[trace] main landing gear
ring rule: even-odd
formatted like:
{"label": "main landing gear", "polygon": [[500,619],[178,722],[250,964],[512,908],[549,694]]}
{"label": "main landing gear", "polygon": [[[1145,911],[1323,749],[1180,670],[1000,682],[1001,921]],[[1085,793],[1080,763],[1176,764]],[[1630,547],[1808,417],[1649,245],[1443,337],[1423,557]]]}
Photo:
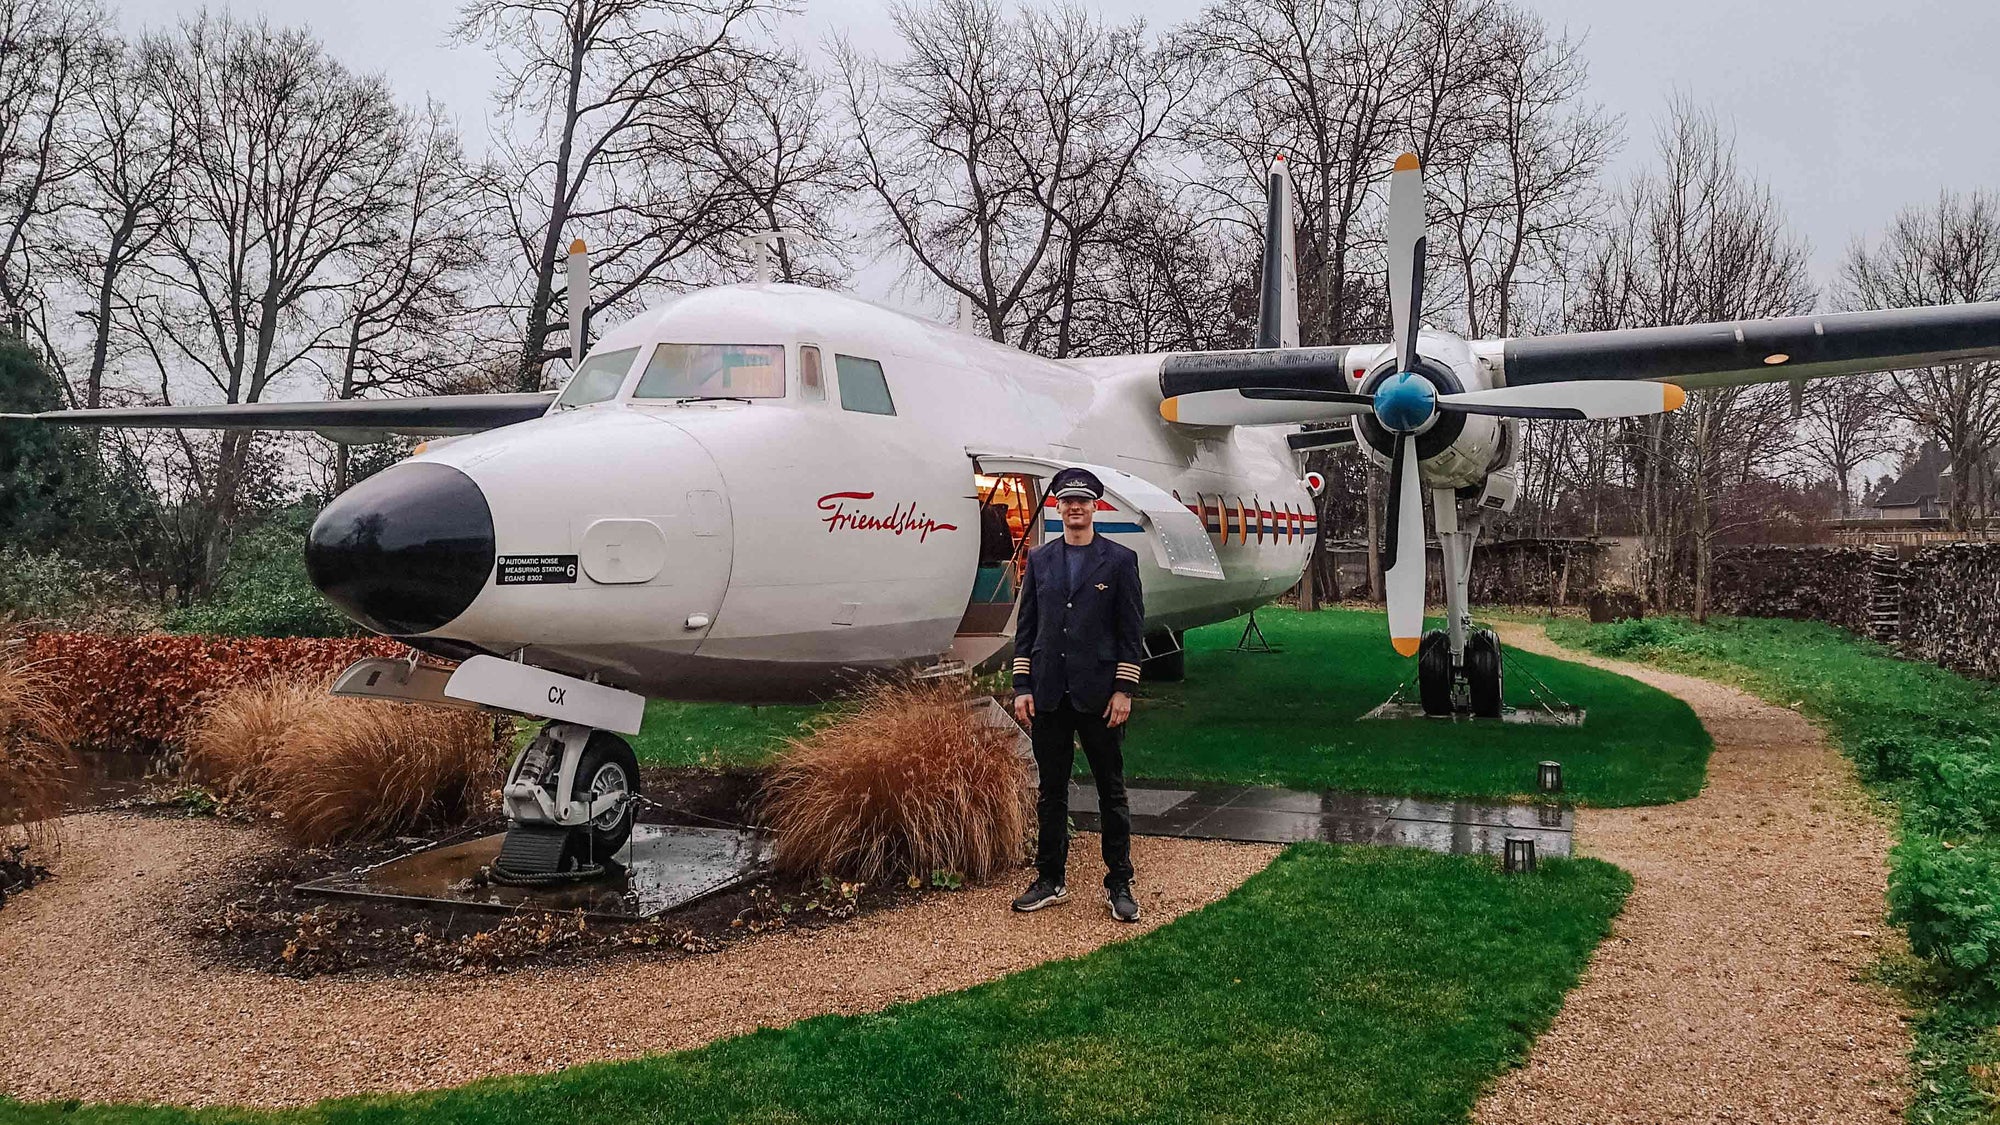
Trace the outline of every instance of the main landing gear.
{"label": "main landing gear", "polygon": [[1418,649],[1418,678],[1420,702],[1427,716],[1467,713],[1480,718],[1501,718],[1503,705],[1503,665],[1499,640],[1491,629],[1471,629],[1469,602],[1470,567],[1476,538],[1481,528],[1484,506],[1479,504],[1461,526],[1458,516],[1458,496],[1452,489],[1433,490],[1433,513],[1445,569],[1446,629],[1425,632]]}
{"label": "main landing gear", "polygon": [[511,823],[491,873],[496,881],[506,883],[550,883],[598,875],[630,838],[642,789],[636,758],[629,744],[618,735],[573,723],[551,721],[519,752],[511,766],[503,790],[503,805]]}

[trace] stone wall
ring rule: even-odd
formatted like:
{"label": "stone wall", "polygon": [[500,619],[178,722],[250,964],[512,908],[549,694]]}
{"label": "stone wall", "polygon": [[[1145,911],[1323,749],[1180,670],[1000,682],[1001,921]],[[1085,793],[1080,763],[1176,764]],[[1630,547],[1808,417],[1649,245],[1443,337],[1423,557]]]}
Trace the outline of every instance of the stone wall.
{"label": "stone wall", "polygon": [[1829,547],[1750,546],[1721,548],[1713,560],[1711,595],[1712,611],[1722,615],[1772,617],[1825,621],[1864,635],[1869,630],[1872,595],[1871,553],[1859,547]]}
{"label": "stone wall", "polygon": [[2000,542],[1938,544],[1923,549],[1903,564],[1898,650],[1910,658],[1933,662],[1960,672],[2000,681]]}

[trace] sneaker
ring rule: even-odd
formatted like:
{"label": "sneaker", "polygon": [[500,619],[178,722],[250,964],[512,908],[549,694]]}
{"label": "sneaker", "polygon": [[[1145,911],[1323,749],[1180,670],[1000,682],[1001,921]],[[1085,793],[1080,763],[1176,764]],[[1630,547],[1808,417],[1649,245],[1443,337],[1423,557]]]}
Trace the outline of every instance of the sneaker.
{"label": "sneaker", "polygon": [[1128,885],[1108,888],[1106,894],[1108,910],[1115,920],[1126,923],[1136,922],[1139,918],[1139,907]]}
{"label": "sneaker", "polygon": [[1031,912],[1066,901],[1068,896],[1065,885],[1038,878],[1022,895],[1013,900],[1012,909],[1017,912]]}

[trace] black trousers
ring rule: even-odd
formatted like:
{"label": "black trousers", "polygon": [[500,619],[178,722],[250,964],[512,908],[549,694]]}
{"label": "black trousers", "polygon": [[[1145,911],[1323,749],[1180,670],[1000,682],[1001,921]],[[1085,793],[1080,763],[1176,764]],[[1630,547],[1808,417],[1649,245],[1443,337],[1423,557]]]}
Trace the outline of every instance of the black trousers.
{"label": "black trousers", "polygon": [[1058,708],[1034,714],[1031,736],[1039,777],[1038,826],[1038,869],[1042,878],[1058,883],[1064,882],[1068,853],[1068,792],[1074,759],[1074,743],[1080,740],[1099,794],[1102,852],[1107,869],[1106,887],[1128,886],[1134,876],[1130,858],[1131,821],[1123,773],[1122,752],[1123,727],[1111,727],[1103,714],[1078,711],[1066,695]]}

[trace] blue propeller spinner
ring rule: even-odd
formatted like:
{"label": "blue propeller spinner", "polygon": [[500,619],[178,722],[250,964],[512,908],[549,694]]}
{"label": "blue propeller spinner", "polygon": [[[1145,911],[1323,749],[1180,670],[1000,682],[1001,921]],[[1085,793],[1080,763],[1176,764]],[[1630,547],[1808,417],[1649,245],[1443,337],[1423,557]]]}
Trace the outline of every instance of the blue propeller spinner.
{"label": "blue propeller spinner", "polygon": [[1395,374],[1384,380],[1374,392],[1372,408],[1377,418],[1386,429],[1398,433],[1412,433],[1428,421],[1436,411],[1436,393],[1429,381],[1414,372],[1404,371]]}

